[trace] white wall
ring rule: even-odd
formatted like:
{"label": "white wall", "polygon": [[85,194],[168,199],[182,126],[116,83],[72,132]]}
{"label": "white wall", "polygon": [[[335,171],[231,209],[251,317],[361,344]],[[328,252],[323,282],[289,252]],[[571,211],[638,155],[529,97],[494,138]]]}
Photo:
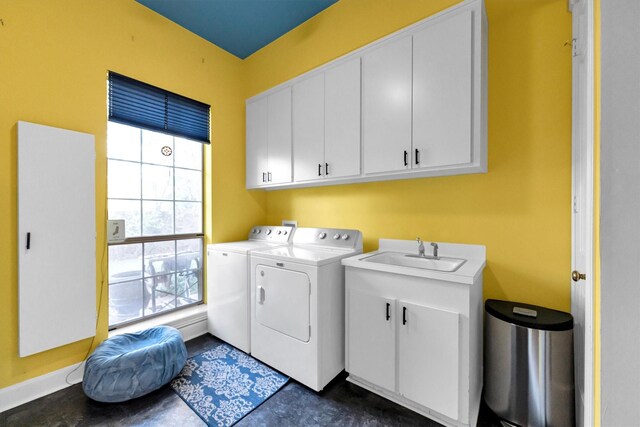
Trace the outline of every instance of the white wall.
{"label": "white wall", "polygon": [[606,427],[637,426],[640,421],[640,203],[640,0],[602,0],[601,7],[602,28],[601,50],[602,54],[601,147],[601,400],[601,426]]}

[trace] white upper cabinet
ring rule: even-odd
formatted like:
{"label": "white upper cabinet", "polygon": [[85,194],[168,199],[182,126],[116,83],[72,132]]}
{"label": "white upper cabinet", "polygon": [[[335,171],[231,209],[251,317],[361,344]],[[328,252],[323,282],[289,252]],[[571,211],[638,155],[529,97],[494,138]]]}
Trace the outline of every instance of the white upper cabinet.
{"label": "white upper cabinet", "polygon": [[269,95],[247,103],[246,108],[246,182],[247,188],[265,187],[275,184],[290,183],[292,174],[291,157],[292,149],[291,88],[288,87]]}
{"label": "white upper cabinet", "polygon": [[247,188],[286,188],[487,172],[487,23],[483,0],[466,0],[424,20],[359,49],[255,97],[247,101]]}
{"label": "white upper cabinet", "polygon": [[324,74],[320,74],[295,84],[293,88],[293,133],[294,155],[294,181],[299,182],[312,180],[321,178],[325,172],[325,153],[324,114],[325,110],[324,81]]}
{"label": "white upper cabinet", "polygon": [[246,184],[248,188],[262,186],[267,184],[267,174],[268,166],[267,158],[268,154],[267,135],[267,99],[266,97],[247,104],[246,109]]}
{"label": "white upper cabinet", "polygon": [[292,155],[292,125],[291,88],[287,87],[268,96],[268,112],[267,116],[268,120],[267,132],[268,146],[268,163],[267,180],[269,184],[290,183],[292,179],[291,153]]}
{"label": "white upper cabinet", "polygon": [[472,101],[473,57],[472,10],[465,10],[442,18],[415,34],[413,40],[413,167],[429,168],[472,163]]}
{"label": "white upper cabinet", "polygon": [[350,60],[327,70],[325,74],[325,178],[336,178],[360,175],[361,113],[361,62],[359,57]]}
{"label": "white upper cabinet", "polygon": [[410,36],[382,44],[374,50],[363,55],[363,93],[364,173],[369,174],[402,170],[409,168],[409,159],[411,147],[412,49],[412,40]]}

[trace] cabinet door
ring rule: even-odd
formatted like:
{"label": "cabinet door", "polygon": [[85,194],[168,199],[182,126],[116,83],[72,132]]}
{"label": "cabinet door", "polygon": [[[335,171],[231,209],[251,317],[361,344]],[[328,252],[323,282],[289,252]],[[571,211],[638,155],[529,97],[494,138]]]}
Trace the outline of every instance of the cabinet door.
{"label": "cabinet door", "polygon": [[386,42],[380,47],[364,55],[363,60],[363,94],[364,170],[366,174],[403,170],[410,167],[412,104],[412,40],[410,36],[391,42]]}
{"label": "cabinet door", "polygon": [[399,359],[399,393],[409,399],[443,414],[453,419],[458,419],[459,387],[459,313],[446,311],[399,300],[399,345],[398,349]]}
{"label": "cabinet door", "polygon": [[348,372],[388,390],[395,391],[396,348],[395,343],[395,324],[396,320],[395,307],[395,300],[381,297],[350,289],[347,311],[348,321]]}
{"label": "cabinet door", "polygon": [[414,35],[413,44],[413,161],[413,167],[427,168],[470,163],[472,150],[472,45],[472,11],[466,10],[452,16],[441,19]]}
{"label": "cabinet door", "polygon": [[267,148],[267,109],[268,101],[266,97],[246,105],[246,188],[252,188],[265,185],[267,181],[267,157],[268,153]]}
{"label": "cabinet door", "polygon": [[268,170],[269,174],[268,178],[269,184],[285,183],[291,182],[292,176],[291,159],[292,147],[291,96],[291,88],[288,87],[268,96],[268,121],[267,128],[268,150]]}
{"label": "cabinet door", "polygon": [[300,182],[321,179],[325,174],[324,154],[324,74],[320,74],[298,83],[293,86],[293,110],[294,182]]}
{"label": "cabinet door", "polygon": [[325,172],[327,177],[333,178],[360,175],[361,111],[361,72],[360,57],[325,71]]}
{"label": "cabinet door", "polygon": [[[19,356],[23,357],[94,336],[96,331],[96,236],[95,209],[95,152],[93,135],[25,122],[18,122],[18,169],[17,173],[18,203],[18,321]],[[6,284],[6,274],[2,280]]]}

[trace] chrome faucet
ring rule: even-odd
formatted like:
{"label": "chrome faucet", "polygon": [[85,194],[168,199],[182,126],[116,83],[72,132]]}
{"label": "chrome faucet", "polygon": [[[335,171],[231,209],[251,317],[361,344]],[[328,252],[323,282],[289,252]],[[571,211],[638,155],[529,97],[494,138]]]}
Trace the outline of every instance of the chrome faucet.
{"label": "chrome faucet", "polygon": [[418,249],[418,257],[425,257],[425,248],[423,242],[420,237],[417,237],[416,240],[419,244]]}
{"label": "chrome faucet", "polygon": [[433,248],[433,259],[439,260],[438,251],[438,244],[434,242],[432,242],[431,245]]}

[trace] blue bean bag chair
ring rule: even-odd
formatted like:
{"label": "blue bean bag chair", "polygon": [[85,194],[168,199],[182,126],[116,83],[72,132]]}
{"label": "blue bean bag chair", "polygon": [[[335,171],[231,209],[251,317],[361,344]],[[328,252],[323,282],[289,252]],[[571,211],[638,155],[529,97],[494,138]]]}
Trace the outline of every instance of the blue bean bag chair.
{"label": "blue bean bag chair", "polygon": [[86,395],[94,400],[102,402],[122,402],[144,395],[161,387],[173,379],[182,369],[186,363],[187,353],[185,345],[180,333],[177,329],[166,326],[161,326],[148,329],[140,332],[124,334],[109,338],[100,344],[87,360],[84,371],[83,388]]}

